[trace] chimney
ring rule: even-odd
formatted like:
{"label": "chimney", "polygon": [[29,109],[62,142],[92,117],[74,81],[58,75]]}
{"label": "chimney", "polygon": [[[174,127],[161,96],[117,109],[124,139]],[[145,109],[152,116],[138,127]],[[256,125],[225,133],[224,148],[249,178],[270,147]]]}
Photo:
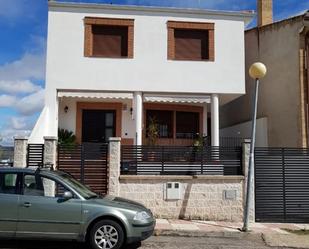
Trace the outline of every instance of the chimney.
{"label": "chimney", "polygon": [[265,26],[263,25],[271,24],[273,21],[273,5],[272,0],[256,0],[258,1],[257,5],[258,4],[257,8],[258,10],[258,27]]}

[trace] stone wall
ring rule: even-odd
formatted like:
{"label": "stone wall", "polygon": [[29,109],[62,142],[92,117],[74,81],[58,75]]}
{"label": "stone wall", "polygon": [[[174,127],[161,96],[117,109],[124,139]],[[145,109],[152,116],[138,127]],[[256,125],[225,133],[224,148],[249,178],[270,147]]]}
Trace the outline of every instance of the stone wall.
{"label": "stone wall", "polygon": [[[244,176],[135,176],[121,175],[119,181],[120,185],[119,196],[137,201],[144,204],[146,207],[150,208],[156,217],[161,218],[184,218],[210,220],[235,221],[241,221],[243,216],[243,199]],[[180,200],[167,200],[166,195],[166,182],[179,182],[182,192]]]}

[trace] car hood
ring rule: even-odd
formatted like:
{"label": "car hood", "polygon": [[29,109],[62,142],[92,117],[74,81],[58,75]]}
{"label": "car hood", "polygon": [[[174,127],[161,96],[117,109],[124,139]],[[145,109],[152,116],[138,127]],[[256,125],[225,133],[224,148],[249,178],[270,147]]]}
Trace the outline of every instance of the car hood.
{"label": "car hood", "polygon": [[119,197],[117,197],[109,195],[105,195],[105,196],[91,200],[91,202],[98,204],[111,206],[116,207],[129,209],[139,211],[148,210],[145,206],[140,203],[134,201]]}

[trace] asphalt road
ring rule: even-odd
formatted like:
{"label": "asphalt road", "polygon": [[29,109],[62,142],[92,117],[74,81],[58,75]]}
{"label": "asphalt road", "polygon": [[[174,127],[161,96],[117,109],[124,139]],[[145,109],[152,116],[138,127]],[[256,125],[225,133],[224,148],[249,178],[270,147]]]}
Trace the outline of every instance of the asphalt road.
{"label": "asphalt road", "polygon": [[[141,246],[137,245],[126,247],[123,249],[163,249],[161,248],[168,249],[270,249],[268,248],[277,249],[274,247],[267,247],[261,237],[249,235],[243,238],[232,237],[228,238],[208,237],[180,237],[158,236],[154,236],[143,242]],[[84,244],[69,242],[61,242],[39,241],[0,241],[0,249],[90,249]],[[284,249],[289,249],[285,247]]]}

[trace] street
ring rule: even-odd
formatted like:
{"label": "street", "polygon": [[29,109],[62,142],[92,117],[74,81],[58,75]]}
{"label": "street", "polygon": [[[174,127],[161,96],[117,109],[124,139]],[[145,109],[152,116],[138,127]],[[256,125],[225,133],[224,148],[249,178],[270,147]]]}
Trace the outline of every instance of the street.
{"label": "street", "polygon": [[[252,235],[250,234],[242,238],[232,237],[184,237],[154,236],[143,242],[141,246],[136,245],[134,246],[128,246],[123,249],[157,249],[161,248],[168,249],[265,249],[270,248],[277,249],[274,247],[270,247],[266,246],[263,240],[260,236]],[[89,249],[86,245],[77,243],[69,242],[31,241],[0,241],[0,249],[74,249]],[[283,248],[288,249],[287,246]]]}

